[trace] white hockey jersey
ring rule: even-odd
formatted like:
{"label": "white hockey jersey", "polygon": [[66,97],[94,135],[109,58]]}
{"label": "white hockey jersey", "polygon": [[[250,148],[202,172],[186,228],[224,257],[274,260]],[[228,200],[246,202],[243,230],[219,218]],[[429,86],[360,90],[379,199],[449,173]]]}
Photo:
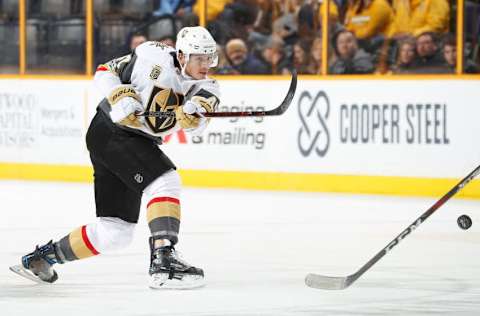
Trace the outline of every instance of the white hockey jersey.
{"label": "white hockey jersey", "polygon": [[[194,96],[201,96],[209,100],[211,107],[215,110],[219,103],[219,86],[216,80],[209,78],[201,80],[196,80],[182,74],[174,49],[159,42],[149,41],[138,46],[133,53],[110,61],[105,64],[99,65],[94,77],[94,82],[106,98],[117,88],[123,84],[131,84],[134,89],[141,99],[144,110],[149,112],[166,111],[171,112]],[[162,137],[177,131],[180,127],[174,116],[172,117],[146,117],[145,123],[138,127],[128,126],[133,128],[156,137]]]}

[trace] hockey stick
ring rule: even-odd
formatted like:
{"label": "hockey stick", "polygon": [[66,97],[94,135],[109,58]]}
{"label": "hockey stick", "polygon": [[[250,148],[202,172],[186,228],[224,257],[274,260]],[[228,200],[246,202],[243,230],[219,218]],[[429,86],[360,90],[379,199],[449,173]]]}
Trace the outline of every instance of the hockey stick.
{"label": "hockey stick", "polygon": [[[241,111],[225,112],[221,112],[201,113],[205,117],[241,117],[264,116],[275,116],[282,115],[289,107],[292,101],[295,94],[297,83],[297,74],[295,70],[293,70],[290,85],[287,94],[281,104],[275,108],[271,110],[265,111]],[[172,111],[167,112],[161,111],[148,111],[141,113],[137,114],[137,116],[156,117],[172,117],[176,114]]]}
{"label": "hockey stick", "polygon": [[310,287],[314,288],[330,290],[339,290],[347,288],[384,256],[393,248],[397,245],[439,208],[477,176],[480,174],[480,164],[468,175],[456,185],[410,225],[404,230],[384,248],[365,264],[355,273],[344,277],[333,277],[316,274],[308,274],[305,279],[305,284]]}

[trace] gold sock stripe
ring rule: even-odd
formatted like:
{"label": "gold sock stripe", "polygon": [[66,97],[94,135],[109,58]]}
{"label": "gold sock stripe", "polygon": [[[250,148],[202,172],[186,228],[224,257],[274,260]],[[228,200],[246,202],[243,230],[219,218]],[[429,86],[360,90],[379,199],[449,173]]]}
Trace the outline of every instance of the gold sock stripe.
{"label": "gold sock stripe", "polygon": [[171,217],[180,220],[181,214],[180,205],[176,203],[167,201],[163,201],[161,202],[157,202],[149,204],[147,208],[147,219],[149,223],[153,220],[157,218],[166,217]]}
{"label": "gold sock stripe", "polygon": [[69,238],[70,247],[77,258],[80,259],[87,258],[98,254],[98,253],[88,239],[86,235],[86,226],[81,226],[83,227],[78,228],[70,233]]}

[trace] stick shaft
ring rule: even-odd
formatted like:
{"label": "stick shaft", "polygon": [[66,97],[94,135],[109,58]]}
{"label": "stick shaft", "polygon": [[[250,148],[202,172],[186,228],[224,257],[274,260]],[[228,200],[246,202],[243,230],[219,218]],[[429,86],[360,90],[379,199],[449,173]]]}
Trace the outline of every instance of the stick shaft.
{"label": "stick shaft", "polygon": [[[280,105],[275,108],[271,110],[265,111],[244,111],[222,112],[216,112],[202,113],[203,116],[211,118],[220,117],[247,117],[270,116],[276,116],[281,115],[287,110],[291,103],[295,94],[297,83],[297,75],[296,71],[293,71],[291,80],[289,88],[287,93],[284,99]],[[137,116],[154,117],[174,117],[175,113],[172,111],[167,112],[165,111],[146,111],[141,113],[136,114]]]}
{"label": "stick shaft", "polygon": [[396,246],[414,230],[437,210],[462,189],[480,173],[480,164],[471,172],[443,196],[438,200],[426,211],[396,237],[385,247],[366,263],[355,273],[346,277],[331,277],[314,274],[307,275],[306,284],[311,287],[326,289],[343,289],[349,286],[353,283],[391,250]]}

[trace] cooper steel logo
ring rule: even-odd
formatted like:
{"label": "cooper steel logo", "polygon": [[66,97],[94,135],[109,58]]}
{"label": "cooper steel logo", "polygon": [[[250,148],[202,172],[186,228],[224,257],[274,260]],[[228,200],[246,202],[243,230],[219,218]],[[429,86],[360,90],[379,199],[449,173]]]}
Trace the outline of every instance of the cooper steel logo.
{"label": "cooper steel logo", "polygon": [[299,97],[298,106],[298,113],[302,126],[298,133],[298,144],[301,154],[306,157],[310,155],[314,151],[317,155],[321,157],[325,156],[329,148],[330,138],[329,131],[325,121],[329,118],[330,104],[328,97],[324,91],[319,91],[314,98],[308,91],[304,91]]}

